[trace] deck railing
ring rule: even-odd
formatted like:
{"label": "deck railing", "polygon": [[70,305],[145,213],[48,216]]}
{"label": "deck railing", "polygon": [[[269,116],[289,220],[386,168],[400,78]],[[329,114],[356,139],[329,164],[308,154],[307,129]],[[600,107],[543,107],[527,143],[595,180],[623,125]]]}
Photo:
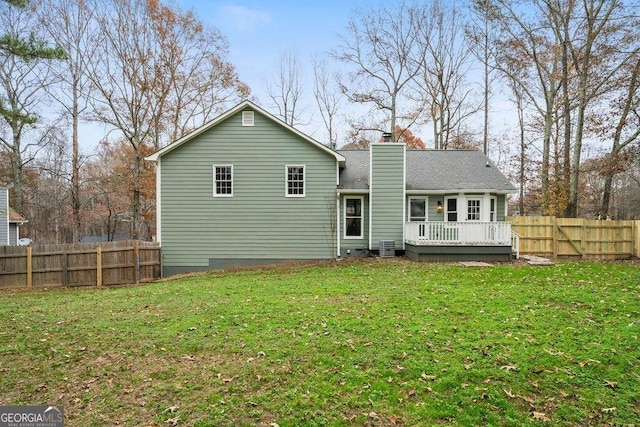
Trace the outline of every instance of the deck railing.
{"label": "deck railing", "polygon": [[424,222],[405,222],[405,242],[416,245],[476,245],[499,246],[510,246],[512,242],[511,224],[507,222],[457,222],[428,221]]}

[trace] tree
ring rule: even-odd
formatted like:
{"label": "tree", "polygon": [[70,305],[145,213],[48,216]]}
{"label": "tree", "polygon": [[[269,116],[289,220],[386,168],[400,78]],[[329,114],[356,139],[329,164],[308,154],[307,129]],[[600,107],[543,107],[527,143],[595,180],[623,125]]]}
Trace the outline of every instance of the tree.
{"label": "tree", "polygon": [[550,215],[550,192],[549,177],[552,135],[556,120],[556,107],[561,84],[560,73],[560,60],[556,47],[558,43],[553,33],[548,30],[548,24],[539,18],[544,15],[544,8],[540,1],[535,1],[529,16],[506,0],[496,0],[498,8],[492,20],[495,31],[501,32],[501,37],[496,39],[496,68],[525,97],[540,119],[535,121],[542,134],[540,141],[542,157],[540,169],[542,213]]}
{"label": "tree", "polygon": [[[106,235],[109,241],[113,240],[115,233],[129,234],[131,230],[130,224],[132,220],[130,196],[133,186],[133,177],[135,172],[131,163],[131,158],[134,154],[134,149],[128,142],[123,140],[111,142],[105,140],[100,143],[95,155],[86,168],[87,184],[84,190],[87,205],[85,211],[87,227],[93,234]],[[155,196],[155,175],[152,165],[146,162],[139,177],[141,192],[141,224],[140,229],[144,231],[140,237],[149,237],[153,235],[152,231],[153,223],[151,216],[153,209],[153,200]],[[150,154],[152,147],[143,148],[145,154]]]}
{"label": "tree", "polygon": [[50,93],[63,108],[71,123],[72,158],[71,195],[73,226],[73,242],[79,241],[82,224],[80,194],[81,187],[80,176],[81,158],[79,150],[79,123],[87,108],[88,84],[87,72],[89,63],[93,58],[96,40],[92,9],[94,5],[92,1],[82,0],[58,0],[45,3],[39,11],[40,23],[57,45],[64,49],[68,59],[52,70],[58,83]]}
{"label": "tree", "polygon": [[[629,165],[628,156],[625,152],[626,148],[637,142],[640,135],[640,110],[639,106],[640,96],[640,57],[637,57],[635,64],[623,68],[620,76],[622,80],[620,89],[616,92],[617,96],[612,101],[612,110],[618,114],[607,114],[601,125],[601,134],[611,139],[611,147],[609,152],[603,160],[602,174],[604,179],[600,210],[600,216],[604,218],[609,217],[610,204],[613,186],[613,181],[616,174],[624,170]],[[605,120],[610,118],[614,120]]]}
{"label": "tree", "polygon": [[291,126],[296,126],[302,123],[302,115],[305,109],[301,104],[304,91],[303,81],[302,77],[303,69],[297,54],[291,51],[285,51],[280,54],[276,69],[271,79],[266,85],[268,95],[271,100],[273,108],[277,109],[277,115],[286,123]]}
{"label": "tree", "polygon": [[[48,47],[46,43],[37,36],[35,16],[24,7],[16,7],[3,1],[0,5],[0,25],[6,32],[0,39],[0,115],[8,131],[0,133],[0,143],[10,153],[14,191],[15,208],[18,213],[24,213],[23,198],[23,167],[33,153],[47,139],[39,139],[36,135],[30,143],[23,140],[26,132],[36,126],[40,121],[38,113],[44,108],[45,94],[43,88],[51,83],[51,61],[65,56],[63,51],[56,47]],[[31,34],[26,38],[22,35]]]}
{"label": "tree", "polygon": [[426,18],[422,9],[401,2],[390,9],[382,6],[374,10],[356,9],[348,22],[345,33],[340,36],[341,45],[330,53],[331,57],[345,64],[349,69],[344,80],[340,82],[340,89],[350,101],[372,107],[370,116],[382,111],[383,116],[379,121],[359,127],[386,131],[394,129],[402,122],[402,127],[408,129],[415,123],[421,112],[419,103],[411,102],[408,96],[411,82],[418,75],[426,47],[420,38],[419,23]]}
{"label": "tree", "polygon": [[336,149],[337,136],[335,120],[338,112],[342,96],[340,92],[334,88],[328,74],[325,63],[315,59],[313,64],[314,74],[314,93],[316,102],[321,116],[328,134],[328,144],[331,149]]}
{"label": "tree", "polygon": [[410,129],[403,129],[398,126],[396,126],[394,139],[399,142],[405,143],[407,149],[416,150],[425,149],[425,145],[423,141],[418,137],[413,134]]}
{"label": "tree", "polygon": [[419,65],[419,73],[413,78],[419,89],[417,93],[422,95],[421,99],[433,128],[434,149],[447,149],[449,144],[453,139],[462,137],[465,122],[479,110],[471,99],[473,94],[466,77],[471,65],[471,52],[468,47],[462,40],[460,17],[455,6],[448,7],[438,0],[435,0],[420,14],[426,18],[418,21],[419,42],[425,46],[426,52],[417,49],[418,56],[412,59]]}
{"label": "tree", "polygon": [[497,8],[492,0],[471,0],[471,10],[472,14],[470,23],[465,30],[466,37],[470,45],[471,51],[480,61],[483,67],[483,153],[488,154],[489,101],[491,94],[491,84],[493,80],[492,75],[495,68],[495,61],[494,42],[491,29],[491,21],[495,16],[497,12]]}
{"label": "tree", "polygon": [[200,126],[226,109],[229,103],[235,103],[239,100],[248,97],[250,92],[248,86],[241,82],[233,65],[224,59],[228,54],[228,43],[217,29],[204,26],[193,12],[168,7],[156,1],[147,0],[147,11],[151,22],[155,47],[155,60],[149,101],[155,105],[153,140],[156,149],[176,140],[188,132]]}
{"label": "tree", "polygon": [[47,136],[49,143],[39,151],[38,156],[28,165],[25,186],[25,215],[29,220],[25,227],[28,234],[32,239],[39,242],[66,243],[74,240],[74,231],[72,218],[70,214],[71,200],[71,154],[69,149],[68,138],[62,126],[50,126]]}
{"label": "tree", "polygon": [[[92,85],[93,119],[113,127],[132,148],[131,225],[134,238],[141,232],[142,187],[141,182],[144,152],[149,147],[159,148],[168,136],[175,138],[207,118],[210,113],[230,99],[249,92],[246,86],[240,83],[231,64],[224,60],[226,41],[215,31],[205,31],[204,26],[190,13],[183,14],[162,5],[155,0],[115,0],[97,10],[96,18],[100,33],[100,41],[89,74]],[[217,98],[223,92],[227,97]]]}
{"label": "tree", "polygon": [[[631,15],[625,15],[625,4],[618,0],[586,0],[581,2],[582,8],[576,19],[575,28],[564,26],[565,41],[570,59],[569,66],[576,75],[576,101],[577,105],[571,162],[571,170],[569,194],[569,201],[566,212],[569,217],[577,217],[578,195],[578,185],[586,116],[588,107],[610,89],[612,84],[620,69],[638,54],[638,48],[635,36],[628,33],[628,28],[639,22]],[[564,2],[558,1],[557,6],[563,6]],[[557,7],[554,12],[562,9]]]}

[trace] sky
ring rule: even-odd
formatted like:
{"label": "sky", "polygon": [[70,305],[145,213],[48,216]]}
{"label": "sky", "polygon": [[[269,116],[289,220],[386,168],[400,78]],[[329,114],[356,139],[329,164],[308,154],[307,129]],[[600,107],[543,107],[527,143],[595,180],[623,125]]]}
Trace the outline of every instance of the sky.
{"label": "sky", "polygon": [[[258,104],[270,112],[275,113],[270,107],[271,102],[266,91],[266,81],[273,76],[281,53],[287,51],[295,52],[301,61],[305,78],[304,88],[309,124],[297,126],[302,131],[322,142],[329,138],[319,115],[313,96],[313,58],[328,59],[328,51],[339,47],[339,35],[344,34],[348,22],[355,9],[374,8],[385,0],[262,0],[176,0],[183,8],[193,10],[205,24],[217,27],[229,42],[229,60],[236,68],[242,81],[249,85]],[[497,97],[492,102],[493,123],[489,125],[495,129],[512,127],[512,105]],[[413,130],[417,135],[427,142],[431,135],[429,126]],[[338,146],[345,144],[346,124],[344,129],[338,131]],[[341,111],[359,108],[345,103]]]}
{"label": "sky", "polygon": [[[266,82],[273,74],[281,54],[286,51],[295,52],[302,64],[302,71],[305,76],[304,90],[306,110],[310,116],[316,109],[313,94],[313,74],[312,63],[314,56],[325,59],[329,50],[338,46],[339,41],[338,34],[344,31],[352,11],[356,8],[371,4],[372,0],[265,0],[174,0],[183,11],[192,10],[205,25],[217,28],[229,43],[229,54],[226,59],[235,66],[241,80],[250,87],[252,98],[263,108],[275,114],[266,90]],[[95,123],[81,123],[82,149],[88,153],[94,151],[100,140],[111,135],[112,129]],[[322,142],[327,140],[327,133],[319,115],[315,114],[307,125],[299,126],[299,130]]]}
{"label": "sky", "polygon": [[311,72],[311,61],[314,55],[325,56],[326,52],[338,44],[338,33],[343,32],[353,8],[364,3],[358,0],[292,1],[256,1],[178,0],[182,7],[195,11],[204,23],[218,28],[227,39],[230,46],[229,59],[236,67],[242,80],[249,85],[262,102],[262,80],[272,74],[281,52],[293,51],[298,54],[307,72]]}
{"label": "sky", "polygon": [[[306,124],[296,126],[299,130],[321,142],[328,141],[327,132],[319,114],[313,96],[313,71],[312,66],[314,57],[329,60],[328,68],[333,66],[327,52],[340,45],[339,34],[345,34],[348,21],[356,9],[371,8],[385,0],[218,0],[175,0],[176,4],[184,10],[192,10],[206,26],[217,28],[229,43],[229,53],[227,60],[235,66],[241,80],[250,87],[252,97],[262,108],[276,114],[266,90],[267,81],[272,78],[277,67],[280,56],[283,52],[294,52],[302,63],[302,72],[305,77],[303,85]],[[511,114],[499,111],[510,109],[509,105],[494,103],[492,107],[493,118]],[[351,104],[346,101],[339,112],[348,114],[353,111],[362,112],[364,107]],[[429,145],[430,127],[411,129]],[[347,127],[345,123],[343,128],[338,130],[338,147],[346,143]],[[503,127],[508,120],[499,119],[490,126]],[[109,130],[105,128],[98,132],[97,140],[101,139]],[[95,148],[97,143],[89,145]]]}
{"label": "sky", "polygon": [[[229,54],[228,59],[236,68],[241,80],[249,86],[258,104],[270,112],[274,112],[270,107],[270,100],[266,91],[266,81],[273,76],[281,54],[285,52],[294,52],[300,60],[305,78],[304,85],[305,102],[309,115],[316,108],[313,99],[313,57],[326,58],[329,50],[337,47],[339,42],[338,35],[344,31],[352,11],[367,4],[362,0],[300,0],[294,1],[286,0],[257,1],[253,0],[176,0],[186,10],[193,10],[205,24],[218,28],[229,42]],[[300,127],[302,131],[320,140],[326,138],[326,132],[321,121],[313,120],[310,116],[311,124]]]}

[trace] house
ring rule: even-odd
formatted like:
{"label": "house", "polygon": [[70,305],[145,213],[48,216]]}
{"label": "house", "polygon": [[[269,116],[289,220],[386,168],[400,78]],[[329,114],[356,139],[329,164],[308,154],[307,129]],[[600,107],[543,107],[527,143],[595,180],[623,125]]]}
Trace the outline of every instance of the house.
{"label": "house", "polygon": [[375,143],[366,151],[335,151],[286,124],[250,101],[244,101],[212,121],[148,157],[157,164],[157,237],[162,245],[164,274],[296,260],[329,259],[373,253],[384,255],[403,252],[413,259],[511,259],[511,229],[506,221],[506,195],[516,190],[483,153],[475,151],[412,151],[397,143]]}
{"label": "house", "polygon": [[20,244],[20,227],[28,221],[9,207],[9,188],[5,187],[0,187],[0,246],[15,246]]}

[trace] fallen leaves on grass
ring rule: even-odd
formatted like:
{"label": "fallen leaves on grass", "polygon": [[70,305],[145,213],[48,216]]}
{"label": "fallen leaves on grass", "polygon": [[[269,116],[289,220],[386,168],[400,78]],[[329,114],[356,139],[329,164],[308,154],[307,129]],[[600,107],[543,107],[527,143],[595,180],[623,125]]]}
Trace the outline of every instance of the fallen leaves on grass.
{"label": "fallen leaves on grass", "polygon": [[423,372],[420,377],[421,380],[426,381],[435,381],[437,377],[434,375],[427,375],[427,374]]}
{"label": "fallen leaves on grass", "polygon": [[532,411],[532,413],[531,414],[534,419],[539,420],[546,422],[550,422],[551,421],[550,418],[547,417],[545,413],[541,412]]}
{"label": "fallen leaves on grass", "polygon": [[176,426],[178,423],[180,419],[180,417],[178,416],[176,417],[165,420],[165,423],[170,425],[172,426]]}

